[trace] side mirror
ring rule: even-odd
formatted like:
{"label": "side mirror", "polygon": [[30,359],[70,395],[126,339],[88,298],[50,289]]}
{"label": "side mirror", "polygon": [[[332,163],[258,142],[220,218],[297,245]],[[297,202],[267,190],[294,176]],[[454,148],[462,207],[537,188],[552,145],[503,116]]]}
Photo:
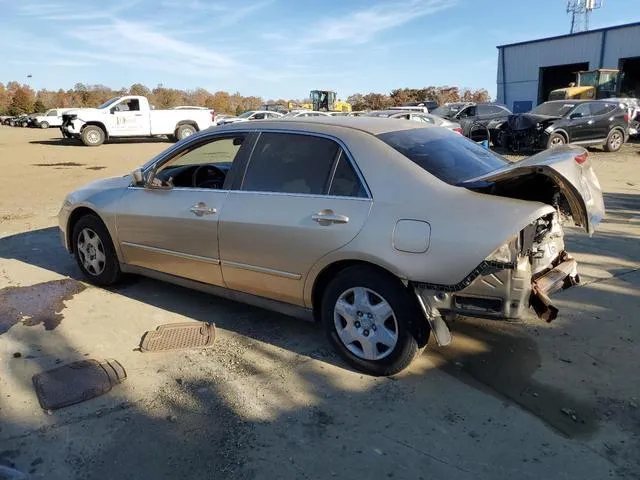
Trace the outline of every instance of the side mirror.
{"label": "side mirror", "polygon": [[111,114],[115,114],[116,108],[117,107],[112,107],[110,110],[110,112]]}
{"label": "side mirror", "polygon": [[583,114],[579,112],[575,112],[575,113],[570,114],[570,119],[574,119],[583,117]]}
{"label": "side mirror", "polygon": [[144,178],[143,174],[142,169],[138,168],[131,173],[133,180],[134,184],[136,185],[140,185],[144,184]]}

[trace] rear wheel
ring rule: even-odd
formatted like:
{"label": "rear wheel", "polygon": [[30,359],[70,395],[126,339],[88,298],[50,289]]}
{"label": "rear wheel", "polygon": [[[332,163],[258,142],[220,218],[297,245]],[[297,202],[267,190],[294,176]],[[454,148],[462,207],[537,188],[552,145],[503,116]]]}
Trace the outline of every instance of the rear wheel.
{"label": "rear wheel", "polygon": [[39,128],[45,129],[49,128],[49,126],[48,122],[44,121],[42,122],[40,122],[39,126],[41,127]]}
{"label": "rear wheel", "polygon": [[562,134],[556,133],[552,133],[548,139],[547,148],[553,148],[561,146],[566,144],[567,143],[565,138]]}
{"label": "rear wheel", "polygon": [[604,150],[608,152],[616,152],[620,150],[624,142],[624,135],[619,129],[615,129],[610,132],[605,145],[604,146]]}
{"label": "rear wheel", "polygon": [[322,322],[329,341],[346,362],[355,368],[372,375],[382,376],[395,374],[406,368],[421,351],[418,345],[416,322],[425,321],[418,308],[417,303],[400,281],[375,269],[364,266],[355,266],[341,271],[329,284],[323,295],[321,310]]}
{"label": "rear wheel", "polygon": [[192,125],[188,124],[184,124],[177,127],[175,134],[175,138],[176,137],[178,141],[188,137],[196,133],[197,132],[196,128]]}
{"label": "rear wheel", "polygon": [[75,258],[84,276],[92,283],[103,286],[111,285],[117,282],[121,275],[119,264],[113,243],[107,229],[101,220],[96,215],[85,215],[78,220],[74,226],[72,237]]}
{"label": "rear wheel", "polygon": [[105,133],[103,129],[94,125],[90,125],[85,127],[82,131],[81,136],[82,142],[87,146],[98,146],[104,143],[106,137]]}

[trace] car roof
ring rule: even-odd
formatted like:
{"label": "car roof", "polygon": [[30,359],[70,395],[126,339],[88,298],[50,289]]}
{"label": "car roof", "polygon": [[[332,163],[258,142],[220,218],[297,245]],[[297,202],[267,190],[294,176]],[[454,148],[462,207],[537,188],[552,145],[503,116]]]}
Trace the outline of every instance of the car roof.
{"label": "car roof", "polygon": [[544,102],[546,104],[579,104],[583,103],[592,102],[596,100],[590,99],[567,99],[565,100],[555,100]]}
{"label": "car roof", "polygon": [[335,131],[335,127],[357,130],[374,135],[395,131],[408,130],[419,128],[432,128],[428,125],[424,125],[411,121],[403,121],[391,118],[370,117],[362,116],[357,117],[339,116],[320,116],[316,117],[300,117],[294,122],[290,120],[261,120],[253,122],[233,124],[214,127],[212,128],[228,130],[267,129],[272,128],[286,130],[297,129],[329,134]]}

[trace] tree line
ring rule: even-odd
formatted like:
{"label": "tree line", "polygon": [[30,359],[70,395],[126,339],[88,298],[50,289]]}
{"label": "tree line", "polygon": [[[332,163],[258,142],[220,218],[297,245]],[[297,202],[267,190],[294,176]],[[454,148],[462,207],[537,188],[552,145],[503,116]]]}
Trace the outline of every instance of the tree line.
{"label": "tree line", "polygon": [[[233,93],[219,91],[212,93],[202,88],[191,90],[182,90],[165,87],[161,85],[151,89],[144,85],[137,83],[128,88],[115,90],[103,85],[86,85],[79,82],[70,90],[60,89],[56,91],[44,89],[36,91],[29,86],[15,81],[10,81],[5,85],[0,82],[0,115],[18,115],[24,113],[43,112],[51,108],[88,107],[95,107],[115,96],[128,95],[142,95],[148,97],[151,104],[158,108],[169,108],[181,105],[204,106],[212,109],[219,113],[238,114],[259,108],[264,104],[282,104],[286,106],[289,100],[295,103],[306,103],[309,99],[295,100],[275,99],[268,100],[255,96],[244,96],[237,92]],[[394,90],[388,94],[380,93],[356,94],[349,96],[347,100],[355,110],[381,109],[426,100],[434,100],[441,104],[448,102],[460,101],[489,102],[489,94],[485,89],[472,90],[455,87],[430,87],[419,89],[402,88]]]}

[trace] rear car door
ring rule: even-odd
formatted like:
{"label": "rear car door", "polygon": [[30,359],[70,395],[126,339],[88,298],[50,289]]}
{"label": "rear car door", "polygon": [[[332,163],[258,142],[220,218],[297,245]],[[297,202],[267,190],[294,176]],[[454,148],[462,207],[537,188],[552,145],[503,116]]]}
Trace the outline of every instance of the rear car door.
{"label": "rear car door", "polygon": [[588,103],[582,103],[568,113],[569,121],[567,129],[569,134],[569,142],[578,142],[593,139],[593,119],[591,116],[591,111]]}
{"label": "rear car door", "polygon": [[126,191],[120,201],[116,222],[119,242],[125,263],[136,266],[214,285],[223,285],[219,259],[218,238],[218,220],[240,159],[245,158],[255,136],[251,134],[233,133],[212,135],[186,142],[179,148],[158,161],[157,167],[152,168],[156,181],[166,184],[172,178],[173,188],[148,188],[132,185]]}
{"label": "rear car door", "polygon": [[224,282],[228,288],[302,306],[304,281],[310,269],[321,257],[347,244],[358,234],[369,214],[372,200],[353,161],[343,145],[336,139],[304,132],[263,131],[257,140],[239,188],[229,192],[220,220],[219,242]]}
{"label": "rear car door", "polygon": [[605,102],[593,102],[589,104],[590,106],[590,110],[593,123],[590,125],[595,139],[605,139],[608,135],[613,122],[612,118],[615,114],[616,110],[620,107],[616,104]]}

